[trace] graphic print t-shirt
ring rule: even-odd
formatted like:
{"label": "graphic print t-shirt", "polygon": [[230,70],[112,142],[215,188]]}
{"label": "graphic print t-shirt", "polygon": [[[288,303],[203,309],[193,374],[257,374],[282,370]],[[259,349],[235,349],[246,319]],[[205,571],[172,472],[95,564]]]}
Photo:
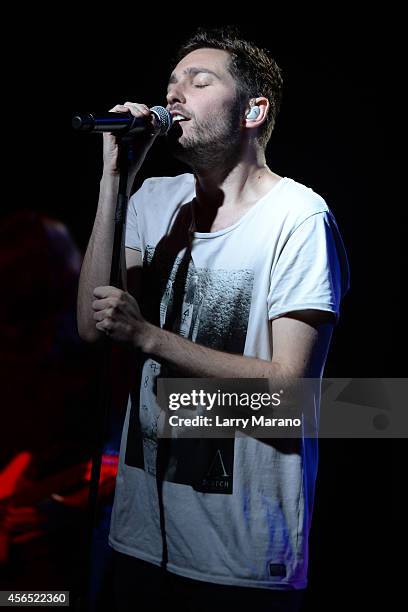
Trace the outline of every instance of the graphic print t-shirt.
{"label": "graphic print t-shirt", "polygon": [[[159,565],[164,563],[169,571],[195,579],[224,584],[277,589],[304,588],[307,583],[308,542],[317,469],[317,438],[298,440],[258,440],[242,434],[233,439],[157,439],[157,423],[162,413],[156,401],[157,378],[171,375],[166,368],[145,355],[135,373],[135,385],[129,399],[122,437],[119,466],[109,542],[116,550]],[[349,288],[349,270],[346,252],[334,217],[324,200],[310,189],[288,178],[282,179],[232,226],[213,233],[194,232],[192,211],[195,187],[193,174],[148,179],[129,202],[126,232],[126,247],[141,251],[143,258],[143,297],[140,304],[144,317],[154,324],[179,334],[196,343],[226,352],[267,359],[272,359],[270,321],[288,312],[306,309],[317,309],[332,312],[338,321],[341,299]]]}

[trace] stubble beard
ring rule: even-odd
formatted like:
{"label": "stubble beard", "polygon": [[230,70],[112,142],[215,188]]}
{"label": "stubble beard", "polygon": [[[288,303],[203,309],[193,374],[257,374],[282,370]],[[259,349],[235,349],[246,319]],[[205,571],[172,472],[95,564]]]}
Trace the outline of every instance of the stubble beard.
{"label": "stubble beard", "polygon": [[170,131],[167,137],[167,143],[171,153],[177,159],[185,163],[192,168],[194,172],[213,170],[232,167],[240,159],[241,145],[241,109],[237,100],[230,108],[225,110],[222,114],[214,118],[203,121],[198,121],[192,116],[193,126],[192,135],[184,136],[179,125],[175,125]]}

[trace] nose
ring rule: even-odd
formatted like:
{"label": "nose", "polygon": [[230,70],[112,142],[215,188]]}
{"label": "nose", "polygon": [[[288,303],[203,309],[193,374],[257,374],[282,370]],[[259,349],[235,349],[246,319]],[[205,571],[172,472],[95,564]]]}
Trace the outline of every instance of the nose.
{"label": "nose", "polygon": [[185,104],[186,100],[182,89],[179,84],[170,84],[169,87],[166,97],[168,105],[172,105],[178,102],[182,104]]}

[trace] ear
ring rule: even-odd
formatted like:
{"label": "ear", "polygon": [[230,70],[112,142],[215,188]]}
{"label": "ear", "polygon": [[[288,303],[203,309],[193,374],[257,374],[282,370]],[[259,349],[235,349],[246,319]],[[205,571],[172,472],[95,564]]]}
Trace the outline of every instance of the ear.
{"label": "ear", "polygon": [[[244,123],[245,127],[252,128],[259,128],[265,120],[269,109],[269,102],[267,98],[263,97],[258,97],[250,100],[250,105],[245,109]],[[257,107],[257,111],[254,107]]]}

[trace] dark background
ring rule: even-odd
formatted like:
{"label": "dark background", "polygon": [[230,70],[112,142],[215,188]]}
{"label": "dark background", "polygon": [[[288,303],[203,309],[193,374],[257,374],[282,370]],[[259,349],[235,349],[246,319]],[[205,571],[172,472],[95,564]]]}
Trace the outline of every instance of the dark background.
{"label": "dark background", "polygon": [[[406,227],[402,198],[402,166],[398,152],[402,122],[400,108],[402,73],[401,48],[398,21],[380,17],[375,22],[322,14],[323,25],[295,22],[261,15],[257,24],[239,23],[243,35],[270,49],[284,73],[284,94],[282,108],[267,151],[268,165],[276,172],[308,185],[324,197],[335,216],[348,252],[351,272],[351,288],[342,305],[342,318],[335,331],[325,373],[326,377],[401,377],[406,372],[404,350],[403,250]],[[173,54],[179,44],[198,25],[221,25],[215,21],[159,20],[159,16],[136,18],[120,6],[110,21],[109,11],[99,20],[77,18],[64,26],[56,18],[42,49],[40,34],[32,49],[35,60],[27,56],[25,89],[34,93],[41,113],[51,118],[52,129],[28,133],[23,145],[29,160],[40,162],[40,168],[31,175],[31,163],[23,167],[21,190],[10,206],[41,211],[65,223],[80,250],[84,252],[91,230],[96,208],[101,167],[101,136],[74,134],[70,129],[70,117],[75,111],[104,110],[127,100],[166,105],[164,97]],[[322,440],[320,444],[320,467],[311,538],[310,587],[304,610],[313,610],[317,604],[335,609],[333,601],[349,604],[357,597],[360,602],[384,595],[393,598],[395,571],[395,540],[398,536],[403,440]],[[177,174],[185,168],[167,156],[163,143],[157,142],[144,166],[140,177]],[[174,12],[185,13],[188,7],[173,7]]]}

